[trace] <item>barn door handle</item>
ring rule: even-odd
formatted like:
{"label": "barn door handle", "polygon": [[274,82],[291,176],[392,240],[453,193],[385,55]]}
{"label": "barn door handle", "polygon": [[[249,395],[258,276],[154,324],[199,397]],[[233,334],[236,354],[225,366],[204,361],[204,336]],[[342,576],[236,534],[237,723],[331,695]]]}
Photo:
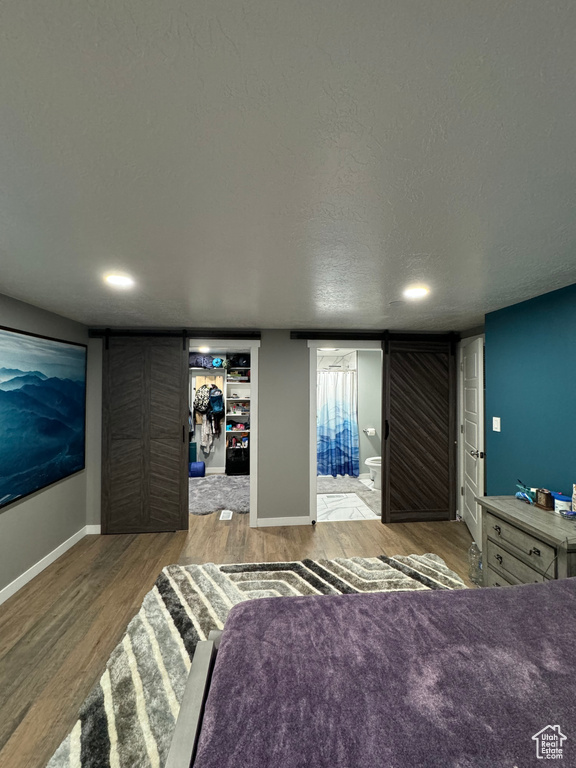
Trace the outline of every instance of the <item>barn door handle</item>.
{"label": "barn door handle", "polygon": [[390,432],[389,426],[389,422],[387,419],[385,422],[385,431],[384,440],[387,440],[389,436],[389,430]]}

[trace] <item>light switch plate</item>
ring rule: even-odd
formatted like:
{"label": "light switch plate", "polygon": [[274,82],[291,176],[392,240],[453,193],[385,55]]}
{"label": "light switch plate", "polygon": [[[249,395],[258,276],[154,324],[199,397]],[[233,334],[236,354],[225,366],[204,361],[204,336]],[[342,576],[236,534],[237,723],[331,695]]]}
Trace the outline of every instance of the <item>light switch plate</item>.
{"label": "light switch plate", "polygon": [[499,417],[493,417],[493,431],[498,432],[502,431],[501,430],[501,418]]}

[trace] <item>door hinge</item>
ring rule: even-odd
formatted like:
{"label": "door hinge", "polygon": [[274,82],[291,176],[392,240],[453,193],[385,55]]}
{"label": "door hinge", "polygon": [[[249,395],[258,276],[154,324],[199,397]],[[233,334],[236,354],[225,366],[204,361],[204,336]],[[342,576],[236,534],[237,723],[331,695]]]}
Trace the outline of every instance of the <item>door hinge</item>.
{"label": "door hinge", "polygon": [[460,425],[460,431],[463,435],[464,431],[464,425]]}
{"label": "door hinge", "polygon": [[460,490],[461,492],[461,496],[464,496],[464,489],[462,486]]}
{"label": "door hinge", "polygon": [[460,363],[460,370],[463,371],[464,369],[464,365],[462,360]]}

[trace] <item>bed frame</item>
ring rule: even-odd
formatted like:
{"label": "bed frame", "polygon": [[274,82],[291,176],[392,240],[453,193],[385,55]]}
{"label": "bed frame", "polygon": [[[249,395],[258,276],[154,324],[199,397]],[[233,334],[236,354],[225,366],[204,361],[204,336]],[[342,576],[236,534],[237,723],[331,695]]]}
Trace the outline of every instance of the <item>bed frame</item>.
{"label": "bed frame", "polygon": [[210,632],[208,640],[198,642],[194,654],[171,744],[166,763],[164,768],[190,768],[195,758],[205,705],[222,631],[214,630]]}

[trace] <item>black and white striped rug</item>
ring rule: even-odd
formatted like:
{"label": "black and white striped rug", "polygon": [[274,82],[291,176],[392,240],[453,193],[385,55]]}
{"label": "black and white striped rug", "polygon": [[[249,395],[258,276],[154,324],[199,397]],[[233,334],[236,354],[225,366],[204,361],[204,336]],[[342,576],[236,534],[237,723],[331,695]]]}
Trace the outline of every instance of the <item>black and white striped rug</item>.
{"label": "black and white striped rug", "polygon": [[166,758],[196,643],[206,638],[212,629],[221,629],[231,608],[239,602],[266,597],[326,594],[343,594],[400,590],[463,589],[466,585],[437,555],[429,554],[421,556],[358,558],[230,565],[170,566],[164,569],[108,661],[103,675],[82,706],[78,721],[49,762],[48,768],[162,768]]}

